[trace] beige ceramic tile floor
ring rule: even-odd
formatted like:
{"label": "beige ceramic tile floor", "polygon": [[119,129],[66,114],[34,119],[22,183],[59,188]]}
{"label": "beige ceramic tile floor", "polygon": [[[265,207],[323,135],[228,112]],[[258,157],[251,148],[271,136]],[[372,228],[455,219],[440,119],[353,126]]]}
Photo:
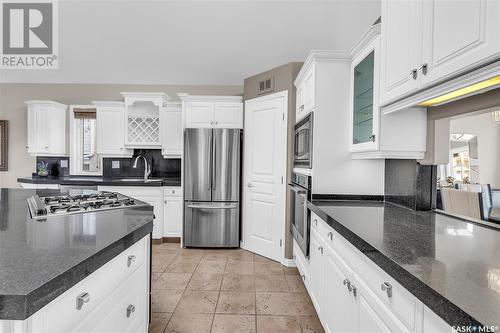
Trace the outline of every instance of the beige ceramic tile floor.
{"label": "beige ceramic tile floor", "polygon": [[152,320],[149,333],[185,333],[192,332],[196,333],[211,332],[215,333],[264,332],[274,333],[285,332],[324,332],[296,268],[287,268],[278,263],[241,249],[223,250],[180,249],[179,244],[166,243],[159,245],[153,245],[152,308]]}

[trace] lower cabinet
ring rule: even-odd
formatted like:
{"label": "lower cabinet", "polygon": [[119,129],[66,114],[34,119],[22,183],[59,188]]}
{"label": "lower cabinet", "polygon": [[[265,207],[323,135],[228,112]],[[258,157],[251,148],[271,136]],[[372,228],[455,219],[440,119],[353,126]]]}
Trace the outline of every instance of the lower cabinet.
{"label": "lower cabinet", "polygon": [[165,189],[163,212],[163,237],[182,237],[183,206],[183,202],[180,190],[172,192],[170,189]]}
{"label": "lower cabinet", "polygon": [[111,191],[120,193],[125,195],[148,203],[154,207],[154,218],[153,239],[161,239],[164,237],[182,237],[183,205],[181,187],[152,187],[130,186],[99,186],[98,191]]}
{"label": "lower cabinet", "polygon": [[435,314],[427,308],[409,292],[335,231],[312,212],[311,221],[310,250],[309,260],[303,255],[298,246],[294,243],[294,255],[297,267],[304,281],[306,288],[326,332],[451,332],[451,327]]}
{"label": "lower cabinet", "polygon": [[146,236],[65,292],[24,321],[0,321],[0,332],[19,333],[100,332],[146,332],[149,320],[149,284],[150,260],[149,256],[150,246],[149,236]]}

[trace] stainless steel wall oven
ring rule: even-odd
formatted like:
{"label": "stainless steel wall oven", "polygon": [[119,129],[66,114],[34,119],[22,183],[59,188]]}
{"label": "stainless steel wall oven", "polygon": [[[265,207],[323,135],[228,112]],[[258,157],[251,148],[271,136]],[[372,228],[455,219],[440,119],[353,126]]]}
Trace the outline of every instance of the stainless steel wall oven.
{"label": "stainless steel wall oven", "polygon": [[306,257],[309,257],[310,227],[310,211],[307,207],[307,202],[311,197],[311,177],[303,174],[293,173],[290,185],[289,186],[291,204],[290,207],[291,210],[289,215],[291,220],[290,223],[290,228],[293,236],[298,245]]}
{"label": "stainless steel wall oven", "polygon": [[312,168],[313,141],[313,114],[312,112],[295,125],[294,148],[294,166],[299,167]]}

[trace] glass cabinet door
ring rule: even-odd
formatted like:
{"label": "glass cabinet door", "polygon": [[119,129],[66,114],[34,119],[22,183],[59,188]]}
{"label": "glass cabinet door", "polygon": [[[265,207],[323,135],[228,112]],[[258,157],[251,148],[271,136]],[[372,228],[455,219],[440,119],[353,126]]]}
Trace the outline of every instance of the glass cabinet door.
{"label": "glass cabinet door", "polygon": [[353,93],[353,132],[352,143],[357,144],[375,141],[373,130],[373,101],[374,79],[374,51],[373,51],[354,68]]}

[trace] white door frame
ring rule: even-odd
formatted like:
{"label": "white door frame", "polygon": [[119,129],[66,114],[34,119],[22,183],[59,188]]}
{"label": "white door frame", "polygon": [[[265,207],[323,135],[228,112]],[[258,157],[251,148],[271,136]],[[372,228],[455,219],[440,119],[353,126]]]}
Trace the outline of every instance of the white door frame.
{"label": "white door frame", "polygon": [[[286,180],[287,168],[287,156],[288,134],[287,130],[288,126],[288,90],[283,91],[251,99],[244,101],[244,121],[246,122],[247,113],[246,112],[246,102],[260,102],[279,98],[283,98],[284,103],[283,114],[283,119],[282,134],[285,139],[283,142],[283,150],[285,154],[282,163],[282,176],[283,181],[280,187],[282,193],[283,205],[281,229],[281,237],[282,241],[280,254],[280,258],[276,258],[281,263],[286,266],[290,266],[289,260],[285,259],[285,240],[286,232],[285,228],[286,222],[286,192],[287,184]],[[246,205],[246,196],[247,168],[245,167],[247,158],[245,150],[246,146],[246,140],[243,141],[243,168],[242,175],[243,173],[242,186],[242,224],[241,222],[242,235],[240,243],[240,247],[248,250],[245,243],[245,212],[247,208]],[[244,134],[244,138],[246,138],[247,133],[245,129]]]}

